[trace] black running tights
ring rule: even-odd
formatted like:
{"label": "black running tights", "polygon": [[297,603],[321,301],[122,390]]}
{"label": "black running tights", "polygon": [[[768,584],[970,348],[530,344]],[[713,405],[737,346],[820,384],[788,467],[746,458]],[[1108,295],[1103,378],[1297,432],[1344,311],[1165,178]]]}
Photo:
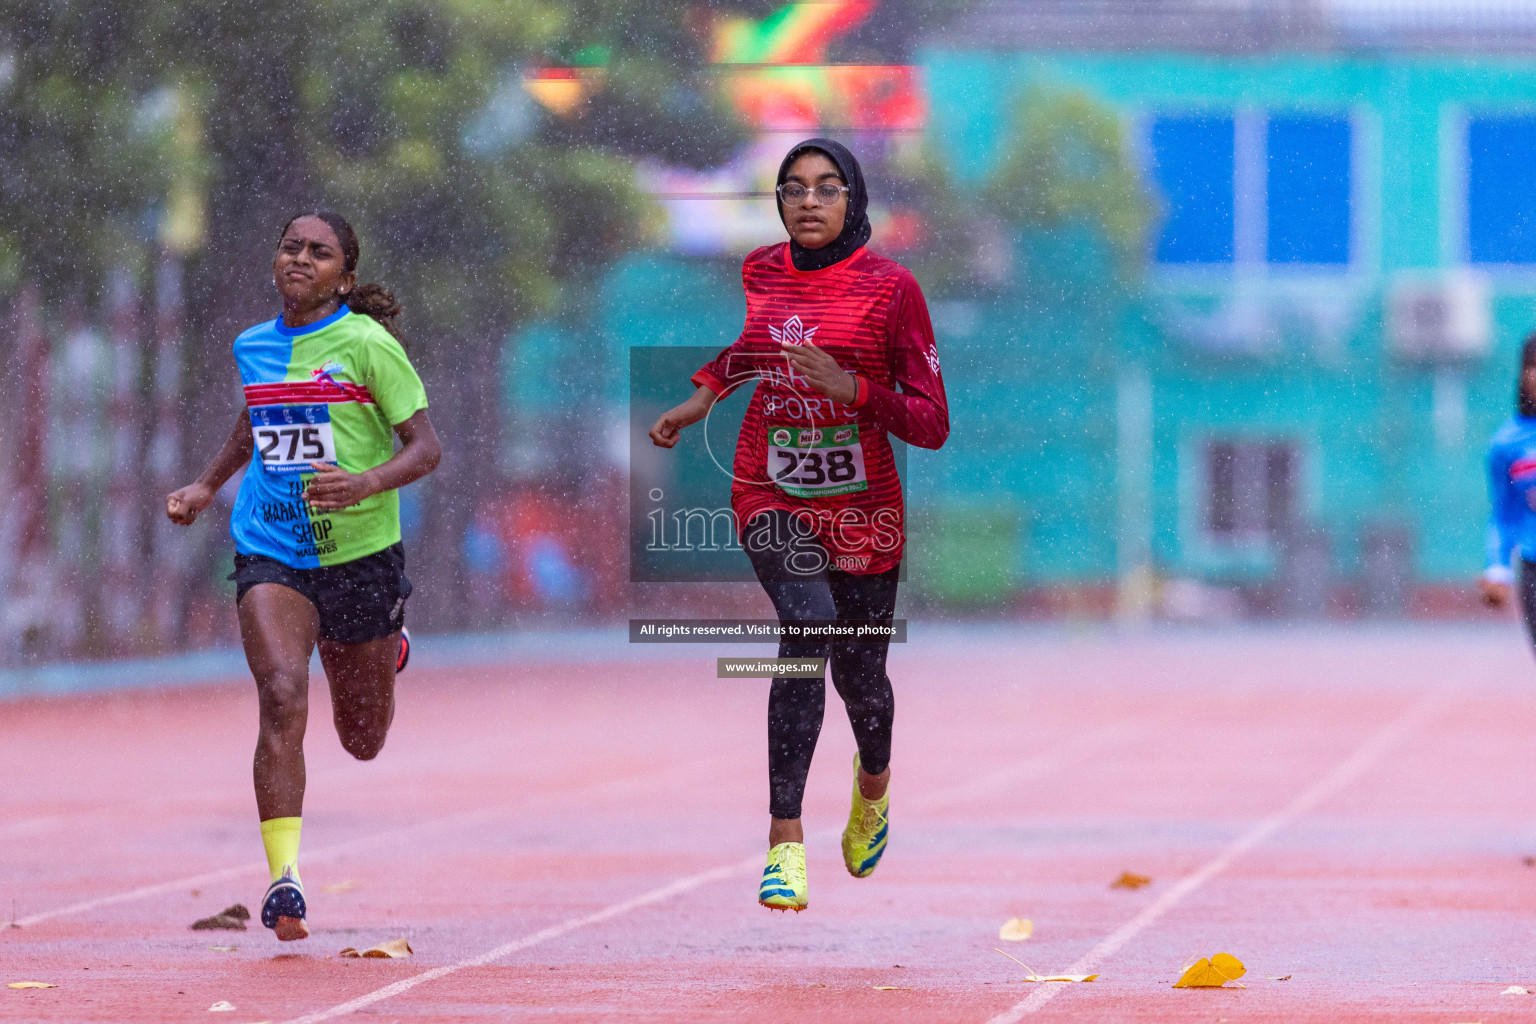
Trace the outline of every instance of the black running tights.
{"label": "black running tights", "polygon": [[1532,644],[1536,647],[1536,562],[1526,560],[1523,556],[1519,559],[1518,566],[1516,588],[1521,612]]}
{"label": "black running tights", "polygon": [[[850,574],[831,568],[818,540],[794,532],[791,513],[773,509],[755,517],[745,532],[747,552],[760,581],[772,601],[781,623],[813,621],[858,620],[887,623],[893,619],[899,569],[868,575]],[[779,658],[828,658],[831,677],[848,714],[865,772],[882,773],[889,765],[894,704],[892,687],[885,669],[888,641],[852,643],[820,639],[795,640],[781,639]],[[821,678],[773,678],[768,703],[770,814],[778,819],[798,819],[811,761],[824,718],[825,684]],[[770,538],[792,538],[788,551],[783,543],[764,543]],[[820,564],[818,572],[805,571]]]}

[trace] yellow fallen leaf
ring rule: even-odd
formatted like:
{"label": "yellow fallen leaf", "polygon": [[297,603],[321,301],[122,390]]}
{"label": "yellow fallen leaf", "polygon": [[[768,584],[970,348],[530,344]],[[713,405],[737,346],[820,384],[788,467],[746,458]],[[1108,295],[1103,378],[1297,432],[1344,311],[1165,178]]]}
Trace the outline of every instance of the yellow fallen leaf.
{"label": "yellow fallen leaf", "polygon": [[1110,884],[1112,888],[1136,889],[1149,884],[1154,880],[1150,877],[1126,871]]}
{"label": "yellow fallen leaf", "polygon": [[8,983],[7,987],[14,989],[41,989],[54,988],[58,987],[56,984],[30,981]]}
{"label": "yellow fallen leaf", "polygon": [[1091,982],[1097,978],[1098,974],[1084,975],[1066,975],[1040,976],[1026,964],[1000,949],[994,949],[996,951],[1023,967],[1030,973],[1021,981],[1028,982]]}
{"label": "yellow fallen leaf", "polygon": [[348,947],[342,950],[339,955],[343,957],[354,958],[404,958],[410,956],[414,951],[404,937],[381,943],[364,951],[359,951],[352,947]]}
{"label": "yellow fallen leaf", "polygon": [[1529,991],[1523,987],[1515,985],[1511,985],[1501,992],[1501,994],[1530,995]]}
{"label": "yellow fallen leaf", "polygon": [[872,988],[877,991],[908,991],[915,990],[911,987],[904,987],[884,985],[877,985]]}
{"label": "yellow fallen leaf", "polygon": [[213,1004],[208,1008],[208,1012],[228,1012],[237,1009],[234,1005],[224,1000],[219,1000]]}
{"label": "yellow fallen leaf", "polygon": [[1246,973],[1246,969],[1242,963],[1230,954],[1218,953],[1208,959],[1203,958],[1188,967],[1181,978],[1174,984],[1174,988],[1209,987],[1221,987],[1229,981],[1234,981]]}
{"label": "yellow fallen leaf", "polygon": [[209,946],[208,949],[212,951],[237,951],[237,947],[233,946]]}
{"label": "yellow fallen leaf", "polygon": [[999,939],[1005,941],[1023,941],[1029,939],[1033,932],[1033,925],[1031,919],[1013,918],[1005,922],[1001,927],[999,933]]}
{"label": "yellow fallen leaf", "polygon": [[337,894],[349,891],[355,888],[357,884],[352,878],[341,882],[327,884],[322,887],[322,892],[328,894]]}

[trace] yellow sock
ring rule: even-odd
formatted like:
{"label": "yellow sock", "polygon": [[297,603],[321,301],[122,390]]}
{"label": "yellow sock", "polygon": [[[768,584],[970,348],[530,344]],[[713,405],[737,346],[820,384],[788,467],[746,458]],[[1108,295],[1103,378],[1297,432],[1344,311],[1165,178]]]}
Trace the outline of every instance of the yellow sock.
{"label": "yellow sock", "polygon": [[298,879],[297,861],[300,842],[302,817],[295,816],[263,820],[260,824],[263,841],[272,882],[281,878],[285,866],[291,865],[294,879]]}

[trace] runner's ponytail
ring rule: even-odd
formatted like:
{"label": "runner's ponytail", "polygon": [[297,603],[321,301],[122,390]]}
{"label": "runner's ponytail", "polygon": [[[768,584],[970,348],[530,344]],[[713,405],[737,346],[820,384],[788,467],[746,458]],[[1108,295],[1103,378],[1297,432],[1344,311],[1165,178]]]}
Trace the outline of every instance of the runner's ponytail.
{"label": "runner's ponytail", "polygon": [[[383,285],[375,282],[356,286],[343,298],[346,305],[353,312],[370,316],[377,321],[393,336],[403,344],[403,339],[394,320],[404,312],[404,308],[396,299],[392,291]],[[342,249],[345,269],[354,274],[360,259],[360,244],[353,228],[343,216],[333,211],[315,211],[295,215],[284,226],[278,238],[282,238],[293,221],[305,216],[313,216],[327,224],[336,234]]]}
{"label": "runner's ponytail", "polygon": [[346,297],[346,304],[352,312],[371,316],[400,341],[400,336],[394,320],[403,313],[404,308],[396,299],[392,291],[382,284],[376,282],[356,286]]}

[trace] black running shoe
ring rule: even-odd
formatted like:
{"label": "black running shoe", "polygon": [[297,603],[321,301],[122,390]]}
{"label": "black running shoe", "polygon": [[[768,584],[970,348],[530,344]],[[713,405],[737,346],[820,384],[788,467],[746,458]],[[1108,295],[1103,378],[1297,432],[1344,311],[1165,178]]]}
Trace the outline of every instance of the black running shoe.
{"label": "black running shoe", "polygon": [[306,903],[300,882],[293,874],[292,865],[284,867],[283,876],[271,884],[264,899],[261,912],[261,920],[264,926],[273,930],[280,941],[290,941],[307,938],[309,934],[306,922]]}

